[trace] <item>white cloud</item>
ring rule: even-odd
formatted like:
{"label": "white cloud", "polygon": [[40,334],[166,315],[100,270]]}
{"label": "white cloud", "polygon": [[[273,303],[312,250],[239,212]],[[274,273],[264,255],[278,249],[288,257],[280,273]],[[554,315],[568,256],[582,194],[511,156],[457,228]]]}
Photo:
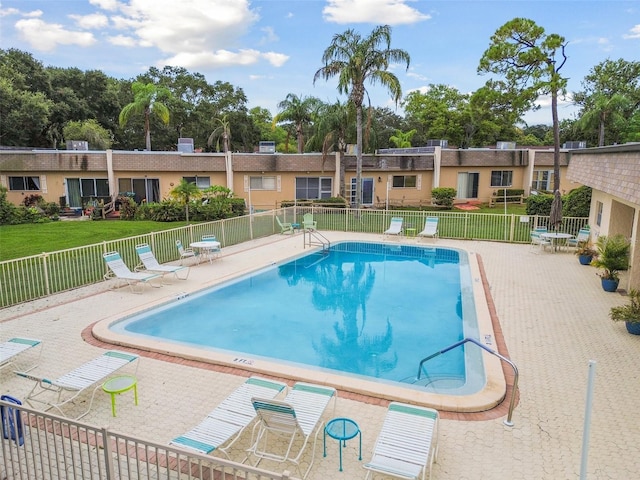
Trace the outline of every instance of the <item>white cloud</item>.
{"label": "white cloud", "polygon": [[264,44],[269,43],[278,42],[279,38],[275,33],[274,29],[271,27],[264,27],[260,30],[264,32],[264,35],[261,40],[260,43]]}
{"label": "white cloud", "polygon": [[83,15],[85,16],[77,15],[69,15],[69,17],[76,21],[76,24],[80,27],[84,29],[96,29],[103,28],[108,26],[108,19],[105,15],[96,13],[97,14]]}
{"label": "white cloud", "polygon": [[323,10],[323,16],[326,21],[340,24],[355,23],[379,23],[391,25],[411,24],[430,19],[431,16],[423,13],[407,5],[407,0],[328,0],[328,4]]}
{"label": "white cloud", "polygon": [[630,29],[630,33],[626,34],[623,35],[623,38],[628,39],[636,39],[640,38],[640,24],[636,25]]}
{"label": "white cloud", "polygon": [[94,37],[91,33],[68,30],[59,24],[47,23],[39,19],[32,18],[16,22],[15,27],[22,39],[31,45],[35,50],[48,52],[53,50],[60,45],[77,45],[83,47],[87,47],[93,45],[96,41]]}
{"label": "white cloud", "polygon": [[109,43],[116,46],[129,47],[133,47],[138,45],[135,38],[128,36],[120,35],[115,36],[108,37]]}
{"label": "white cloud", "polygon": [[89,0],[89,3],[103,10],[112,11],[116,11],[121,4],[116,0]]}
{"label": "white cloud", "polygon": [[428,77],[421,74],[419,74],[411,71],[407,73],[407,75],[408,77],[416,79],[422,81],[427,81],[428,79]]}
{"label": "white cloud", "polygon": [[276,67],[280,67],[289,60],[289,56],[287,55],[274,52],[266,52],[261,55],[271,64]]}
{"label": "white cloud", "polygon": [[0,17],[3,17],[13,15],[19,15],[20,13],[20,11],[18,9],[14,8],[10,8],[4,9],[0,8]]}

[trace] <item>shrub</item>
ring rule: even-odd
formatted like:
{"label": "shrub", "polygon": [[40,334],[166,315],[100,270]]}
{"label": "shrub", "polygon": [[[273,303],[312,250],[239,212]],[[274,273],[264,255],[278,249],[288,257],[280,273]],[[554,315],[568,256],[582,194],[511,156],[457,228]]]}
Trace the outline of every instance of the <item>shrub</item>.
{"label": "shrub", "polygon": [[526,200],[526,215],[537,215],[546,216],[550,215],[551,209],[551,205],[553,201],[553,195],[543,194],[529,196]]}
{"label": "shrub", "polygon": [[137,210],[137,205],[133,199],[133,198],[125,196],[119,196],[120,206],[119,210],[120,214],[120,219],[125,220],[132,220],[135,218]]}
{"label": "shrub", "polygon": [[432,196],[434,204],[449,208],[452,208],[454,199],[457,193],[456,189],[448,187],[439,187],[432,189]]}
{"label": "shrub", "polygon": [[563,215],[569,217],[589,217],[590,209],[592,191],[591,187],[585,186],[581,186],[570,191],[563,199]]}

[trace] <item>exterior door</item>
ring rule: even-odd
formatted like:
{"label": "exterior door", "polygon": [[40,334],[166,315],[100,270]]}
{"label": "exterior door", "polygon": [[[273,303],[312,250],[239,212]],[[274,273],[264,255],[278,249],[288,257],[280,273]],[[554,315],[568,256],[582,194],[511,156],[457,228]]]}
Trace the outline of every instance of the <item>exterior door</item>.
{"label": "exterior door", "polygon": [[479,173],[475,172],[458,172],[457,191],[456,198],[461,199],[474,199],[478,197]]}

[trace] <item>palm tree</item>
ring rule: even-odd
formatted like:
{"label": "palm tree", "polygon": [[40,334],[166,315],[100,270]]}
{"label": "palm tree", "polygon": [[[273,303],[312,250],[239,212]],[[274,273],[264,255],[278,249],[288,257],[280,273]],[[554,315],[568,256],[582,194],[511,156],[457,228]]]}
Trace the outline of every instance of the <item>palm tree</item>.
{"label": "palm tree", "polygon": [[278,107],[281,111],[273,118],[273,126],[283,121],[292,123],[295,127],[297,142],[297,153],[304,153],[304,130],[305,126],[311,124],[313,119],[313,113],[321,104],[320,100],[314,97],[299,97],[295,94],[289,93],[284,100],[279,103]]}
{"label": "palm tree", "polygon": [[416,129],[409,130],[408,132],[403,132],[402,130],[396,129],[395,134],[389,137],[389,141],[394,144],[396,148],[411,148],[411,140],[413,136],[417,133]]}
{"label": "palm tree", "polygon": [[182,178],[179,184],[170,192],[172,196],[179,198],[181,202],[185,204],[186,222],[189,222],[189,204],[192,199],[200,196],[201,192],[199,188],[194,182],[188,182],[186,179]]}
{"label": "palm tree", "polygon": [[231,140],[230,122],[227,117],[227,113],[221,118],[215,118],[213,122],[219,124],[213,131],[208,138],[207,143],[210,147],[213,143],[213,139],[217,138],[216,147],[216,151],[220,152],[220,138],[222,138],[223,152],[227,153],[230,149],[230,138]]}
{"label": "palm tree", "polygon": [[136,81],[131,86],[134,97],[134,101],[126,105],[119,114],[119,123],[122,128],[127,124],[131,116],[141,114],[144,116],[144,131],[146,143],[146,150],[151,151],[150,122],[150,118],[152,114],[158,117],[165,125],[168,124],[170,115],[168,107],[160,99],[168,99],[170,95],[169,90],[163,87],[159,87],[151,83],[144,83]]}
{"label": "palm tree", "polygon": [[379,84],[387,88],[397,105],[401,97],[401,87],[399,79],[387,70],[392,62],[399,62],[406,63],[407,70],[410,62],[410,55],[402,49],[390,49],[391,37],[391,29],[389,25],[377,26],[366,39],[351,29],[334,36],[330,45],[323,53],[322,61],[325,65],[314,74],[314,83],[319,78],[329,79],[338,75],[338,92],[347,94],[356,109],[356,156],[357,160],[356,173],[356,208],[360,208],[361,200],[362,153],[363,140],[362,129],[363,114],[362,109],[364,97],[367,92],[364,82],[369,81],[372,85]]}
{"label": "palm tree", "polygon": [[591,108],[584,113],[579,122],[583,127],[589,127],[597,124],[598,132],[598,146],[605,146],[605,126],[620,122],[625,120],[624,111],[629,107],[630,101],[623,95],[619,94],[615,94],[610,97],[602,93],[595,93],[591,99],[593,103]]}

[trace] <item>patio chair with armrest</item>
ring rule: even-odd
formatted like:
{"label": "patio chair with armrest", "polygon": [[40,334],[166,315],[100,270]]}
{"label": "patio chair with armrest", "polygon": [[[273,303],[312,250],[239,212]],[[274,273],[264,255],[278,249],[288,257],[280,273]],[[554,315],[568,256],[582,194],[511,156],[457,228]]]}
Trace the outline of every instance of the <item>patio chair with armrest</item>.
{"label": "patio chair with armrest", "polygon": [[180,265],[184,265],[183,264],[184,259],[189,258],[193,258],[197,259],[198,253],[191,248],[185,248],[180,240],[176,239],[175,243],[180,257]]}
{"label": "patio chair with armrest", "polygon": [[[329,404],[333,400],[334,410],[337,393],[335,388],[301,382],[297,382],[282,401],[253,397],[252,402],[258,417],[258,422],[254,427],[252,437],[251,446],[248,450],[249,458],[255,457],[257,466],[263,458],[278,462],[289,462],[294,464],[303,478],[307,476],[314,462],[317,438],[324,425],[322,418]],[[314,440],[311,455],[307,469],[303,474],[300,468],[303,455],[312,436]]]}
{"label": "patio chair with armrest", "polygon": [[292,234],[294,233],[294,228],[292,223],[288,222],[283,222],[276,216],[275,218],[281,230],[280,233],[283,234],[287,233]]}
{"label": "patio chair with armrest", "polygon": [[590,228],[581,228],[576,236],[576,237],[568,239],[566,244],[568,248],[577,248],[581,244],[585,244],[589,241],[590,235]]}
{"label": "patio chair with armrest", "polygon": [[313,214],[311,213],[305,213],[303,217],[303,229],[306,230],[316,230],[317,228],[317,223],[318,222],[313,219]]}

